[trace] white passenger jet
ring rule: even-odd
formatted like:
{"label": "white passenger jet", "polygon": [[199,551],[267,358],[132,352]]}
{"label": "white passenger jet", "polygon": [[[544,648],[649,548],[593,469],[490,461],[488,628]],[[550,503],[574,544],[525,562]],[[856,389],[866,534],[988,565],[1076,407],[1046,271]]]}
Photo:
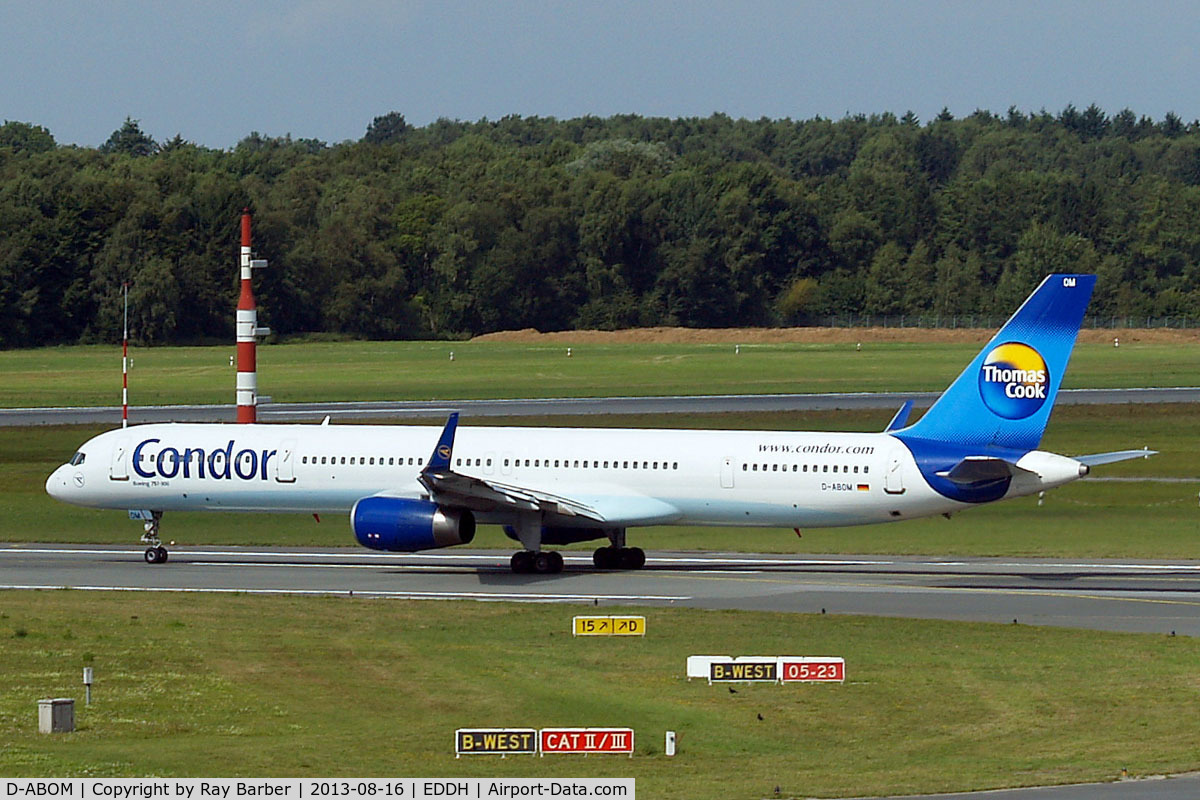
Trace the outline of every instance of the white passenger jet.
{"label": "white passenger jet", "polygon": [[562,555],[542,547],[607,538],[592,558],[597,569],[637,569],[646,562],[642,549],[626,546],[626,530],[636,526],[667,525],[811,528],[881,523],[955,512],[1000,499],[1037,493],[1079,479],[1094,466],[1153,454],[1139,450],[1070,457],[1037,450],[1095,282],[1095,276],[1055,274],[1047,278],[922,417],[908,426],[909,400],[882,433],[485,427],[459,429],[457,412],[441,427],[380,425],[150,424],[114,430],[93,437],[47,479],[46,491],[56,499],[83,506],[124,510],[144,522],[147,563],[168,560],[158,532],[164,511],[349,512],[351,529],[361,545],[384,551],[416,551],[471,543],[478,523],[500,524],[524,548],[510,559],[515,572],[561,572]]}

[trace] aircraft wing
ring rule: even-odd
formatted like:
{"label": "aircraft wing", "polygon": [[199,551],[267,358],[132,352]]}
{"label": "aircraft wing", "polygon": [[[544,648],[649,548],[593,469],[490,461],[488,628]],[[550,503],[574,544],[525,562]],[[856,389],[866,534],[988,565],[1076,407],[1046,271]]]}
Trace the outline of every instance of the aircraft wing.
{"label": "aircraft wing", "polygon": [[539,512],[559,517],[574,518],[611,526],[672,521],[680,515],[679,510],[665,502],[644,496],[628,494],[600,494],[577,498],[571,498],[544,491],[466,475],[453,471],[451,463],[458,413],[454,412],[450,416],[430,459],[419,477],[420,483],[429,491],[431,499],[439,504],[486,512],[497,511]]}
{"label": "aircraft wing", "polygon": [[597,522],[607,521],[599,511],[587,504],[545,492],[489,481],[479,478],[463,475],[448,469],[444,471],[423,471],[419,479],[435,502],[485,511],[508,509],[516,511],[537,511],[571,517],[577,516]]}

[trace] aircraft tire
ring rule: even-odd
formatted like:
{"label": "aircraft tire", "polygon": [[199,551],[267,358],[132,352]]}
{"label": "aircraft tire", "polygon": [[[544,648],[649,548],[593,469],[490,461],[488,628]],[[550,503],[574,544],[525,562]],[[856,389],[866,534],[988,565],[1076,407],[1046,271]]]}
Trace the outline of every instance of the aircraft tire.
{"label": "aircraft tire", "polygon": [[646,558],[644,552],[641,548],[633,547],[631,548],[621,548],[619,556],[621,569],[634,570],[644,567]]}
{"label": "aircraft tire", "polygon": [[549,553],[551,561],[551,568],[550,572],[553,574],[558,574],[562,572],[564,568],[564,560],[562,554],[556,551],[554,551]]}
{"label": "aircraft tire", "polygon": [[596,549],[593,554],[593,563],[596,568],[602,570],[609,570],[618,568],[619,564],[619,549],[610,546]]}
{"label": "aircraft tire", "polygon": [[550,574],[554,572],[555,561],[551,552],[547,551],[541,551],[534,554],[533,561],[534,571],[538,574]]}
{"label": "aircraft tire", "polygon": [[520,551],[513,554],[510,561],[510,565],[513,572],[519,574],[528,574],[534,572],[535,567],[534,558],[535,554],[531,551]]}
{"label": "aircraft tire", "polygon": [[158,558],[157,563],[161,564],[167,562],[169,554],[166,548],[162,546],[156,548]]}

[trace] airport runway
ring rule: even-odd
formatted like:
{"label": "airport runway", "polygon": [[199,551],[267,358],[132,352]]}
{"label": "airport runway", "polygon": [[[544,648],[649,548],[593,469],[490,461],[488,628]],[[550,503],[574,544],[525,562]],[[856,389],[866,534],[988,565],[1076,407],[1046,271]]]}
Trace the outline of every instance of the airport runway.
{"label": "airport runway", "polygon": [[[450,410],[459,410],[465,419],[470,417],[745,412],[773,412],[819,410],[877,409],[895,410],[906,400],[913,399],[917,408],[929,407],[941,392],[885,393],[849,393],[525,399],[347,402],[287,403],[260,403],[257,416],[261,422],[319,422],[326,416],[339,420],[443,418]],[[1200,386],[1126,389],[1070,389],[1060,391],[1056,402],[1061,405],[1095,405],[1200,402]],[[0,409],[0,426],[118,423],[121,416],[120,406],[107,407],[41,408]],[[130,422],[136,424],[155,422],[233,422],[236,413],[233,405],[175,405],[171,406],[136,406],[129,409]]]}
{"label": "airport runway", "polygon": [[1152,561],[938,558],[931,557],[650,553],[644,571],[603,573],[592,568],[590,552],[567,551],[565,573],[554,576],[513,575],[509,569],[507,551],[462,551],[391,555],[355,549],[305,549],[233,547],[176,547],[166,566],[145,565],[140,546],[109,546],[13,544],[0,546],[0,588],[72,588],[100,590],[272,593],[498,601],[582,603],[600,605],[664,605],[806,613],[856,614],[1072,627],[1091,629],[1200,636],[1200,561]]}

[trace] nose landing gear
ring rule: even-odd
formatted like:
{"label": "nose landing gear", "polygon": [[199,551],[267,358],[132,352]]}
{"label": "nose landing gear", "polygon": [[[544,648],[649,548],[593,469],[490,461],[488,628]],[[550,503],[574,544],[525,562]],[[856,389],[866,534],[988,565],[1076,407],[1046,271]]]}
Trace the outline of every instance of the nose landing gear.
{"label": "nose landing gear", "polygon": [[164,563],[168,560],[169,554],[165,547],[159,545],[148,547],[144,553],[144,558],[147,564],[159,564]]}
{"label": "nose landing gear", "polygon": [[142,511],[134,512],[130,511],[131,517],[144,520],[144,532],[141,538],[142,543],[148,545],[144,553],[144,558],[147,564],[161,564],[167,562],[169,555],[167,549],[163,546],[159,537],[159,529],[163,511]]}

